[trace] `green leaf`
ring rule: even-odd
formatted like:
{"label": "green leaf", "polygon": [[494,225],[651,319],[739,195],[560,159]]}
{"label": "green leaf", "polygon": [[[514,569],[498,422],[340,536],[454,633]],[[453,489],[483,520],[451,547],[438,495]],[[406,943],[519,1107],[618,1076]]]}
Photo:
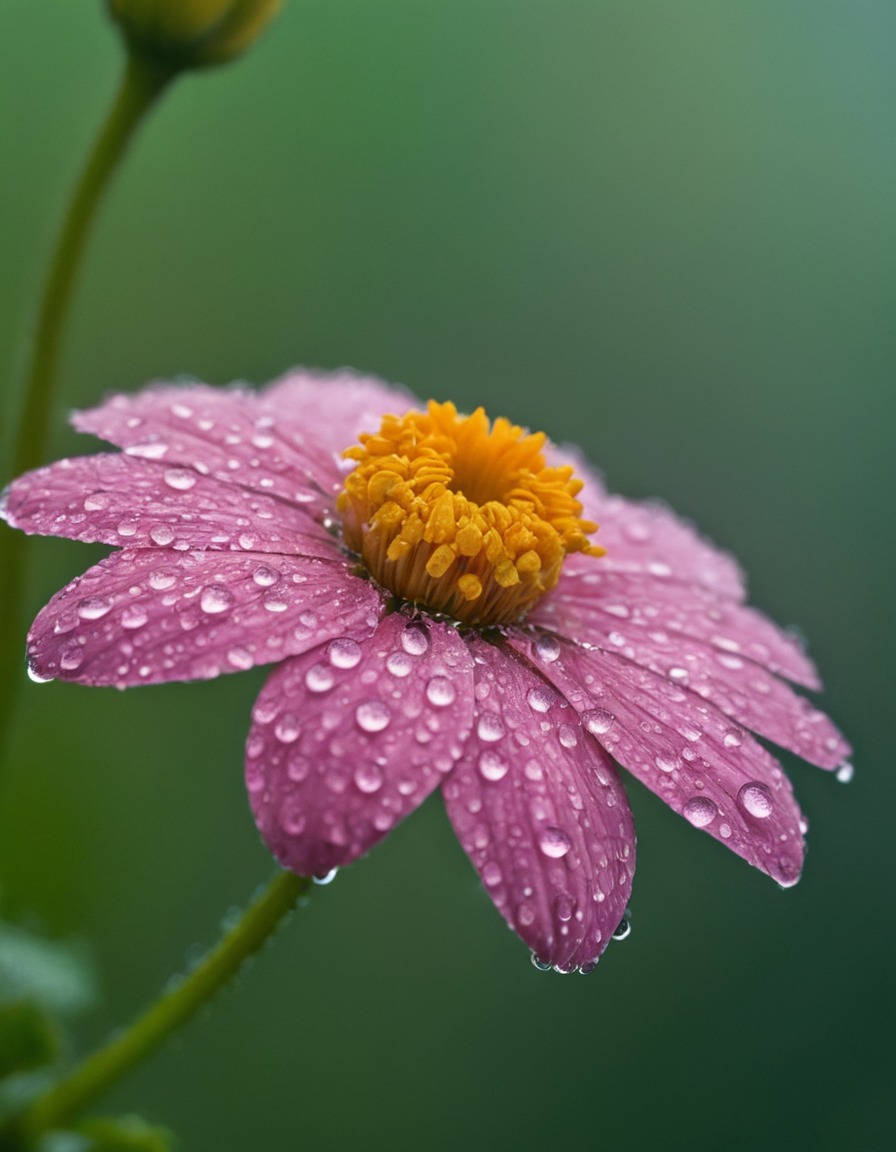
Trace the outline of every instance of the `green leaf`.
{"label": "green leaf", "polygon": [[139,1117],[131,1115],[119,1118],[92,1118],[77,1126],[78,1133],[87,1138],[89,1152],[170,1152],[173,1148],[173,1136],[167,1130],[149,1125]]}
{"label": "green leaf", "polygon": [[0,1079],[19,1072],[29,1071],[57,1061],[61,1058],[62,1040],[62,1031],[55,1018],[42,1006],[31,1000],[21,1000],[0,1006]]}
{"label": "green leaf", "polygon": [[93,969],[82,946],[75,943],[46,940],[23,929],[0,920],[0,1005],[28,999],[64,1016],[75,1015],[92,1006],[97,1001],[97,985]]}

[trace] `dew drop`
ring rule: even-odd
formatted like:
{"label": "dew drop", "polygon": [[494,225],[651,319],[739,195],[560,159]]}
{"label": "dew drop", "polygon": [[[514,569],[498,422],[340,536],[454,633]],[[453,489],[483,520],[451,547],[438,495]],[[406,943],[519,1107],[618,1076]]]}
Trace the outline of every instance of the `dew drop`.
{"label": "dew drop", "polygon": [[631,914],[627,909],[625,914],[617,927],[612,934],[612,939],[618,941],[626,939],[631,933]]}
{"label": "dew drop", "polygon": [[128,629],[137,629],[145,625],[148,619],[148,613],[142,605],[135,604],[126,606],[121,617],[122,626]]}
{"label": "dew drop", "polygon": [[163,458],[168,450],[168,445],[163,441],[154,441],[149,443],[129,445],[124,450],[125,454],[140,458],[155,460]]}
{"label": "dew drop", "polygon": [[67,671],[73,671],[80,667],[84,659],[84,650],[79,644],[75,643],[66,646],[62,651],[60,655],[60,664],[61,668]]}
{"label": "dew drop", "polygon": [[711,824],[717,814],[717,809],[713,801],[706,797],[696,796],[688,800],[683,807],[683,816],[695,827],[701,828]]}
{"label": "dew drop", "polygon": [[483,866],[481,874],[483,881],[487,887],[494,887],[501,883],[503,878],[502,872],[499,865],[493,861],[489,861]]}
{"label": "dew drop", "polygon": [[737,801],[742,808],[752,816],[758,819],[764,819],[770,816],[773,808],[773,801],[771,792],[764,784],[754,781],[743,785],[739,790],[737,796]]}
{"label": "dew drop", "polygon": [[298,738],[300,734],[300,726],[297,717],[291,713],[284,713],[278,720],[274,727],[274,733],[276,737],[281,743],[288,744],[295,742]]}
{"label": "dew drop", "polygon": [[121,521],[116,528],[117,534],[123,538],[130,538],[137,534],[137,525],[135,520],[130,519]]}
{"label": "dew drop", "polygon": [[392,675],[398,678],[403,678],[409,675],[412,670],[412,660],[406,652],[396,650],[390,654],[386,661],[386,668]]}
{"label": "dew drop", "polygon": [[324,874],[313,876],[312,879],[314,883],[321,886],[330,884],[336,877],[338,870],[336,867]]}
{"label": "dew drop", "polygon": [[378,733],[387,727],[391,718],[391,713],[387,705],[379,700],[372,699],[359,704],[355,711],[355,718],[358,725],[362,730],[368,733]]}
{"label": "dew drop", "polygon": [[478,759],[478,769],[483,778],[490,782],[498,782],[507,774],[509,766],[507,762],[494,751],[486,750],[481,753]]}
{"label": "dew drop", "polygon": [[362,793],[372,794],[381,789],[384,781],[382,770],[376,764],[368,763],[358,765],[353,775],[353,779],[356,786]]}
{"label": "dew drop", "polygon": [[600,708],[586,711],[582,715],[582,720],[588,731],[594,735],[602,735],[608,732],[615,721],[615,716],[605,709]]}
{"label": "dew drop", "polygon": [[156,545],[164,547],[169,545],[174,541],[175,534],[170,525],[160,524],[152,527],[149,533],[150,538]]}
{"label": "dew drop", "polygon": [[278,613],[286,611],[290,604],[289,596],[284,592],[278,589],[269,589],[264,595],[262,600],[263,606],[267,611],[274,613]]}
{"label": "dew drop", "polygon": [[310,667],[305,674],[305,684],[309,691],[317,693],[322,693],[331,689],[335,681],[334,673],[331,667],[319,663]]}
{"label": "dew drop", "polygon": [[852,780],[854,775],[854,767],[852,763],[847,761],[843,761],[836,770],[836,778],[838,782],[846,784]]}
{"label": "dew drop", "polygon": [[209,614],[219,614],[228,610],[234,603],[234,596],[223,584],[210,584],[203,589],[200,596],[200,606],[203,611]]}
{"label": "dew drop", "polygon": [[672,753],[658,754],[654,759],[655,764],[662,772],[670,773],[681,767],[681,761],[677,754]]}
{"label": "dew drop", "polygon": [[566,855],[571,847],[571,842],[567,834],[560,829],[552,826],[547,826],[540,831],[538,837],[538,846],[542,853],[549,858],[558,859]]}
{"label": "dew drop", "polygon": [[198,478],[197,474],[191,470],[178,468],[169,468],[164,473],[164,482],[171,488],[177,491],[187,491],[193,488],[197,482]]}
{"label": "dew drop", "polygon": [[91,494],[86,497],[83,502],[83,509],[87,512],[106,510],[110,502],[109,495],[105,492],[98,491]]}
{"label": "dew drop", "polygon": [[537,686],[530,689],[527,694],[527,701],[530,707],[536,712],[543,714],[548,712],[554,702],[554,693],[548,688],[541,686]]}
{"label": "dew drop", "polygon": [[89,597],[80,601],[77,608],[78,615],[81,619],[88,620],[96,620],[101,618],[109,612],[112,606],[111,599],[104,597]]}
{"label": "dew drop", "polygon": [[736,748],[742,746],[742,733],[738,730],[733,728],[727,730],[723,736],[723,746],[730,748]]}
{"label": "dew drop", "polygon": [[576,729],[573,725],[564,723],[559,726],[558,731],[558,738],[562,746],[568,749],[578,746],[578,734]]}
{"label": "dew drop", "polygon": [[51,676],[44,676],[39,673],[38,672],[29,658],[27,665],[27,674],[30,680],[38,684],[51,682],[54,678]]}
{"label": "dew drop", "polygon": [[428,681],[426,688],[426,695],[429,702],[436,707],[446,707],[452,704],[456,698],[456,690],[453,683],[447,677],[435,676]]}
{"label": "dew drop", "polygon": [[152,588],[157,591],[162,591],[167,590],[174,586],[177,578],[175,573],[169,570],[159,569],[150,573],[149,578],[149,583]]}
{"label": "dew drop", "polygon": [[401,645],[405,652],[412,656],[422,656],[429,648],[429,639],[424,627],[417,625],[411,625],[405,629],[400,638]]}
{"label": "dew drop", "polygon": [[278,573],[268,565],[261,564],[253,571],[252,578],[256,585],[263,588],[267,588],[276,584],[280,577]]}
{"label": "dew drop", "polygon": [[519,905],[516,911],[516,918],[518,923],[524,927],[531,926],[535,920],[535,912],[531,905],[524,902]]}
{"label": "dew drop", "polygon": [[533,951],[530,957],[532,965],[539,971],[544,972],[550,971],[552,968],[552,964],[548,961],[542,961]]}
{"label": "dew drop", "polygon": [[251,651],[244,647],[240,646],[234,646],[228,650],[226,655],[228,663],[233,667],[239,670],[246,670],[252,667],[254,663],[254,659]]}
{"label": "dew drop", "polygon": [[504,736],[506,731],[503,723],[498,715],[494,713],[487,712],[482,714],[479,718],[477,726],[477,733],[480,739],[486,742],[495,742],[499,740]]}
{"label": "dew drop", "polygon": [[558,659],[561,651],[559,642],[552,634],[544,632],[539,632],[534,642],[534,652],[537,659],[544,663],[552,663]]}
{"label": "dew drop", "polygon": [[342,669],[351,669],[357,666],[362,658],[362,651],[358,642],[346,637],[334,639],[328,646],[327,655],[330,662],[334,667]]}

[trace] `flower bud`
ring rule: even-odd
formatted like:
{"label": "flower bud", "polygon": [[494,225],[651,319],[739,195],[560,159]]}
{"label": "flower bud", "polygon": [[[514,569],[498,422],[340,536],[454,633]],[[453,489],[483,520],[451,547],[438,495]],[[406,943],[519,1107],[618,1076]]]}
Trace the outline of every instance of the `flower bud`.
{"label": "flower bud", "polygon": [[228,62],[248,48],[280,6],[281,0],[106,0],[110,14],[119,26],[131,52],[157,66],[174,71],[207,67]]}

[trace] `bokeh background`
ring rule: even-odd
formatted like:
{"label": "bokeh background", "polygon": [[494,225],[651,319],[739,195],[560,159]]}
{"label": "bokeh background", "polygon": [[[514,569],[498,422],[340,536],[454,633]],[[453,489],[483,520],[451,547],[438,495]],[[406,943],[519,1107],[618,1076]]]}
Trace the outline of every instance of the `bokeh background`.
{"label": "bokeh background", "polygon": [[[478,404],[582,445],[619,492],[662,498],[746,563],[754,602],[807,635],[828,687],[823,702],[857,746],[850,786],[785,757],[811,826],[805,879],[786,893],[631,785],[640,845],[631,938],[613,945],[588,979],[538,973],[486,899],[435,797],[370,856],[319,891],[232,992],[108,1098],[107,1110],[136,1111],[176,1129],[189,1152],[271,1149],[828,1149],[888,1147],[894,1128],[894,1028],[893,519],[896,8],[886,0],[639,0],[287,0],[282,16],[243,62],[178,84],[146,125],[103,210],[71,317],[52,455],[92,449],[64,427],[65,411],[160,376],[265,381],[291,365],[354,366],[466,408]],[[107,997],[77,1028],[84,1045],[133,1014],[273,869],[247,811],[241,749],[261,673],[131,692],[25,684],[0,793],[0,898],[6,913],[89,943]],[[0,45],[0,349],[3,432],[8,447],[22,343],[64,199],[116,81],[121,53],[98,2],[3,0]],[[63,541],[35,541],[29,610],[89,564],[93,550]]]}

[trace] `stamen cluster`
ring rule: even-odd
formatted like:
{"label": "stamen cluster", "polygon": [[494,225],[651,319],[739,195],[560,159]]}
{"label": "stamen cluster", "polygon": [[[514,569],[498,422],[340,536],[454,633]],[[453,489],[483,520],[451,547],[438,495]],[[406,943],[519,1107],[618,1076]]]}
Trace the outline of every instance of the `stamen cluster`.
{"label": "stamen cluster", "polygon": [[491,425],[482,407],[469,416],[459,415],[454,404],[430,401],[425,412],[413,410],[400,417],[386,414],[379,432],[360,436],[361,443],[343,453],[358,464],[347,478],[338,502],[348,546],[360,554],[375,580],[402,598],[474,625],[497,625],[519,620],[557,581],[567,552],[604,553],[587,538],[598,526],[581,518],[582,505],[575,497],[582,487],[570,466],[548,467],[543,451],[546,437],[541,433],[532,434],[500,417]]}

